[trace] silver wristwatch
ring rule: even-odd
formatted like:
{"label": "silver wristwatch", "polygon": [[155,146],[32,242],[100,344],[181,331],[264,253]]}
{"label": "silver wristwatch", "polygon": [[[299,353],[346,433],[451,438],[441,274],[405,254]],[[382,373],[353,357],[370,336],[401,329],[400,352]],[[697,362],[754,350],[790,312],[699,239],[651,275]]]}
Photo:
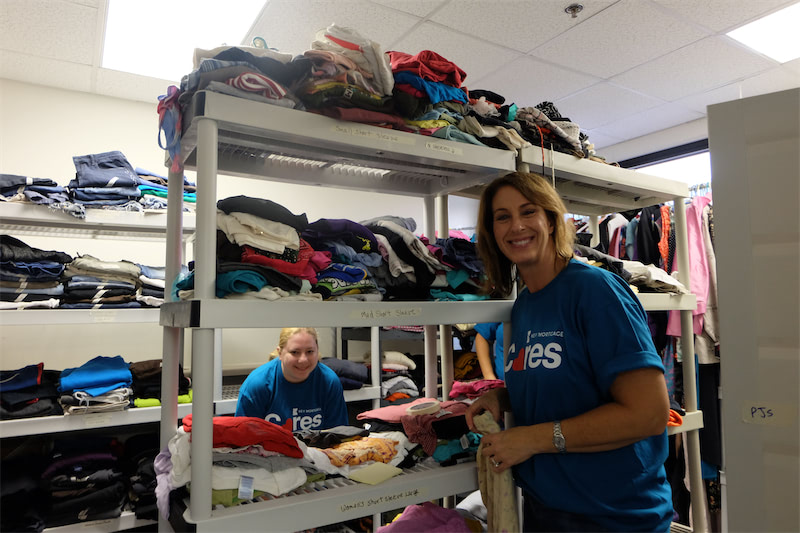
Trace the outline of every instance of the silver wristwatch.
{"label": "silver wristwatch", "polygon": [[562,432],[561,425],[561,421],[555,421],[553,427],[553,446],[557,449],[559,453],[566,453],[566,443],[565,438]]}

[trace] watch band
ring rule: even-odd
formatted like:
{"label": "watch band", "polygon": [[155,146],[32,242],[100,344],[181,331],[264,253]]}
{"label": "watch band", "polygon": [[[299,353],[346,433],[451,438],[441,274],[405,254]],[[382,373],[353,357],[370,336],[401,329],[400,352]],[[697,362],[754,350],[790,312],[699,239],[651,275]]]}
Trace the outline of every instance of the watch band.
{"label": "watch band", "polygon": [[557,451],[562,454],[566,452],[566,443],[565,438],[562,432],[561,421],[555,421],[553,425],[553,444]]}

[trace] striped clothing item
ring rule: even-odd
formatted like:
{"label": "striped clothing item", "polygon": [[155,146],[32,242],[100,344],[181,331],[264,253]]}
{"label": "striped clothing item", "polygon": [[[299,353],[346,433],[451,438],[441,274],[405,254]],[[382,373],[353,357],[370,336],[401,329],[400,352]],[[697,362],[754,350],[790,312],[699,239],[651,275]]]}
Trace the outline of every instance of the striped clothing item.
{"label": "striped clothing item", "polygon": [[270,78],[261,74],[254,72],[246,72],[225,81],[227,84],[239,89],[259,94],[267,98],[278,100],[282,99],[287,95],[287,91],[281,85]]}

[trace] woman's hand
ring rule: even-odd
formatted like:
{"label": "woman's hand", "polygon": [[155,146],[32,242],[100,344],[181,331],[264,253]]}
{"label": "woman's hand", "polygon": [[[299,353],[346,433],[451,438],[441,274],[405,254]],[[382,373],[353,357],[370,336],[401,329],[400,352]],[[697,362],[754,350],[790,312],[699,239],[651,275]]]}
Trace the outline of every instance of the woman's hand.
{"label": "woman's hand", "polygon": [[494,471],[501,472],[516,464],[522,463],[534,454],[535,450],[532,446],[532,440],[531,431],[535,428],[531,426],[521,426],[512,428],[496,433],[483,435],[482,442],[482,455],[489,457]]}
{"label": "woman's hand", "polygon": [[507,389],[503,388],[492,389],[481,396],[470,405],[465,413],[466,421],[471,431],[476,432],[473,420],[473,417],[486,411],[490,412],[495,421],[501,422],[503,412],[509,410],[509,401]]}

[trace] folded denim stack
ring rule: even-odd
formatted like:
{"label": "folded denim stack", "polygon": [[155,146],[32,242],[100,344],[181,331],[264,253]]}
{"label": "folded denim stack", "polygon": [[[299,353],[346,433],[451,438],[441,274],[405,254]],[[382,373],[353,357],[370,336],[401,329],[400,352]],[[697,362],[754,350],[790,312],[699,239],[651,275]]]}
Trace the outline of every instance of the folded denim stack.
{"label": "folded denim stack", "polygon": [[73,162],[76,169],[76,177],[68,183],[71,199],[76,203],[94,207],[123,206],[127,209],[136,210],[141,210],[141,205],[138,201],[142,194],[138,187],[139,181],[138,176],[122,152],[118,151],[112,151],[103,153],[78,156],[73,157]]}

